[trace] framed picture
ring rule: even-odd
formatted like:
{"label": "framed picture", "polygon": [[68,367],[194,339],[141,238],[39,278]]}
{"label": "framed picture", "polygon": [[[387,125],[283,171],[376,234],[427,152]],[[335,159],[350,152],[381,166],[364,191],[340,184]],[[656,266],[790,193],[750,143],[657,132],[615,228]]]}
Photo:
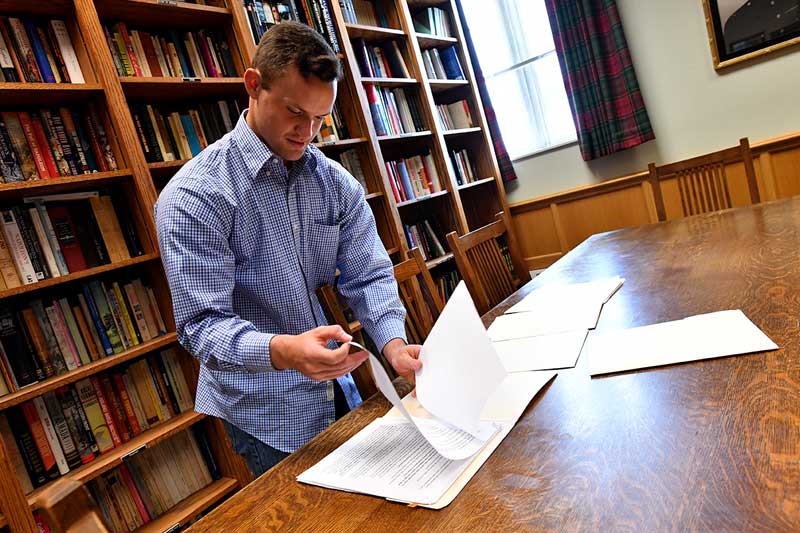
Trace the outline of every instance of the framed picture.
{"label": "framed picture", "polygon": [[791,46],[800,45],[800,0],[703,0],[714,65],[717,70]]}

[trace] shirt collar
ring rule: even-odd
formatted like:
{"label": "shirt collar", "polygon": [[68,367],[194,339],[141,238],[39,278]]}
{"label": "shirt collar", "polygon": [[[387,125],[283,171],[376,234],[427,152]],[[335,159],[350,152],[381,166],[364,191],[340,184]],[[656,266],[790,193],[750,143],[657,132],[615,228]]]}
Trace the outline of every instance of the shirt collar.
{"label": "shirt collar", "polygon": [[[263,168],[268,163],[283,164],[279,156],[270,150],[270,148],[259,138],[246,122],[246,117],[249,109],[245,109],[240,116],[232,132],[233,137],[241,152],[250,177],[255,178]],[[308,146],[302,156],[295,164],[300,170],[314,160],[313,151]]]}

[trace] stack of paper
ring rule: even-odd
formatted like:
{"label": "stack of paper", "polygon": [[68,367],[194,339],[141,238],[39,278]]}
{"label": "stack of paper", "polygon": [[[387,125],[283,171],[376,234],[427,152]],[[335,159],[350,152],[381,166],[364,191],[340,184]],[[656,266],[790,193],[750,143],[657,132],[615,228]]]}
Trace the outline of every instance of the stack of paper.
{"label": "stack of paper", "polygon": [[508,433],[526,406],[542,386],[556,374],[550,372],[507,375],[493,348],[466,288],[462,283],[457,287],[424,344],[420,356],[423,366],[417,374],[417,398],[409,397],[401,401],[384,369],[371,353],[369,359],[373,375],[379,388],[394,406],[387,415],[373,422],[320,462],[297,477],[299,481],[320,486],[381,496],[389,499],[438,508],[447,505]]}
{"label": "stack of paper", "polygon": [[488,331],[506,371],[513,372],[573,367],[576,363],[589,330],[596,327],[603,306],[625,281],[622,277],[616,277],[578,284],[546,286],[533,291],[492,323]]}
{"label": "stack of paper", "polygon": [[591,376],[644,368],[777,349],[777,345],[771,340],[739,310],[728,310],[693,316],[680,320],[610,332],[597,332],[590,337],[586,349]]}

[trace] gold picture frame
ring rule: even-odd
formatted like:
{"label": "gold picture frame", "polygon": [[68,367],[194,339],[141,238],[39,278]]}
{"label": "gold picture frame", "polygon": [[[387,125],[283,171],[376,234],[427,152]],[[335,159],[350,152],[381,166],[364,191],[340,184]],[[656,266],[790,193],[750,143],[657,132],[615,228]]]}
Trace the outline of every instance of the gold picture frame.
{"label": "gold picture frame", "polygon": [[[785,49],[795,46],[800,44],[800,0],[702,0],[714,67],[717,71]],[[727,26],[734,22],[740,36],[725,35],[733,32]],[[775,12],[775,16],[763,16],[767,10]],[[756,25],[767,20],[762,29]]]}

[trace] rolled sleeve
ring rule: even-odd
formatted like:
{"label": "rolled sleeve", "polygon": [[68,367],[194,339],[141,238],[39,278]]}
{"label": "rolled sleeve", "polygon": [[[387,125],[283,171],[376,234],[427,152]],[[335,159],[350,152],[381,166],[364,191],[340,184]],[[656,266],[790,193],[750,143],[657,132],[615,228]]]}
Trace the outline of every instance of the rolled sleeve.
{"label": "rolled sleeve", "polygon": [[183,180],[180,185],[168,184],[159,198],[155,210],[159,247],[173,302],[178,338],[181,344],[203,364],[212,369],[239,372],[260,372],[273,371],[269,350],[272,334],[259,332],[252,322],[242,319],[233,310],[232,299],[235,282],[235,257],[228,240],[235,211],[230,202],[207,181],[201,179]]}

